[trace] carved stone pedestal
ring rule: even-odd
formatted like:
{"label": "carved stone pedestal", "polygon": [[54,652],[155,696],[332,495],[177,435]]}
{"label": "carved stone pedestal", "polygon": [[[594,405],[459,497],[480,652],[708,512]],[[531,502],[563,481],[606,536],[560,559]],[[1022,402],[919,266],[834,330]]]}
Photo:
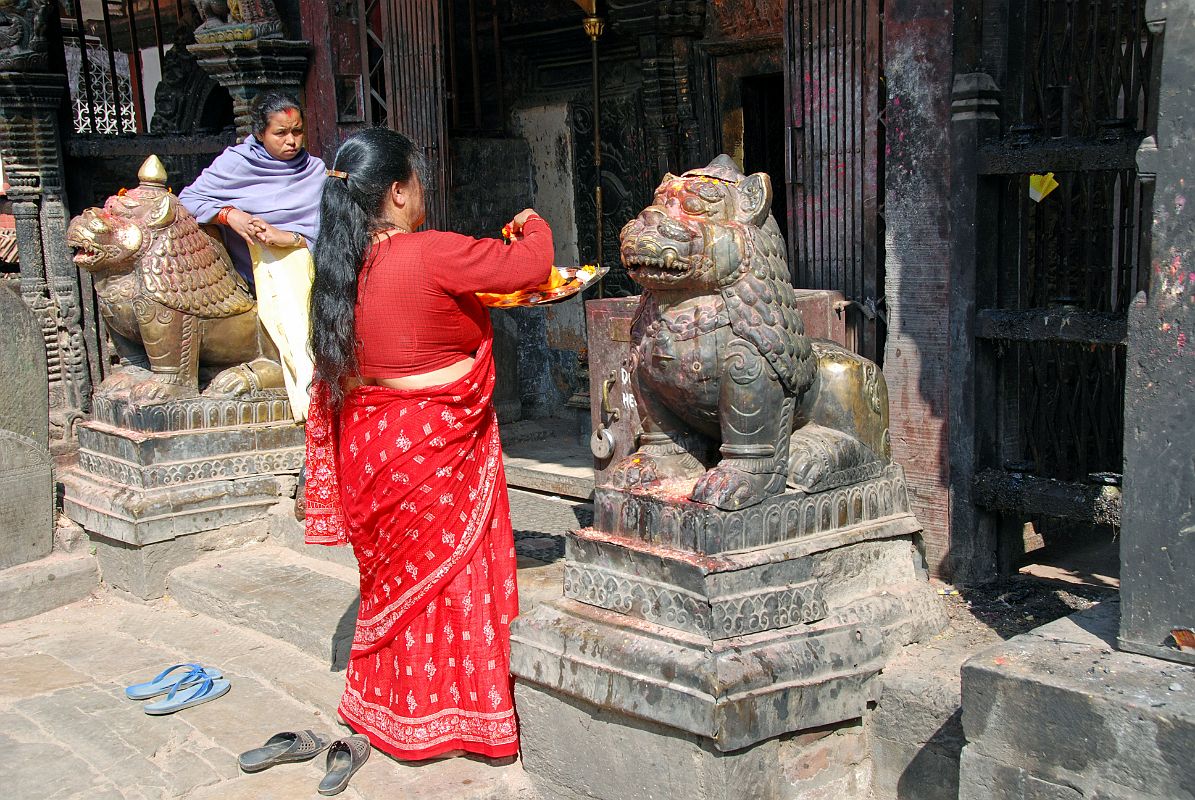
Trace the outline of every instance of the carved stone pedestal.
{"label": "carved stone pedestal", "polygon": [[303,458],[304,430],[291,420],[289,407],[283,396],[252,400],[184,400],[138,407],[97,397],[93,419],[78,426],[79,464],[61,479],[65,487],[64,508],[68,516],[84,527],[96,545],[106,582],[146,599],[163,595],[168,570],[196,557],[200,550],[233,545],[266,533],[266,515],[281,496],[291,494]]}
{"label": "carved stone pedestal", "polygon": [[[597,489],[595,527],[569,536],[563,598],[536,608],[512,627],[512,670],[520,680],[524,756],[528,770],[579,794],[612,799],[619,793],[607,793],[595,770],[594,752],[623,752],[622,737],[655,730],[636,751],[639,768],[663,774],[676,769],[672,759],[685,758],[689,785],[674,795],[690,798],[784,798],[777,742],[787,735],[861,718],[878,690],[877,674],[897,649],[941,630],[946,620],[927,582],[914,539],[920,528],[909,509],[902,469],[890,465],[878,478],[812,495],[790,492],[741,511],[721,511],[686,500],[692,484],[665,485],[651,492]],[[575,764],[548,766],[559,755],[550,740],[569,734],[556,728],[578,712],[614,723],[595,726]],[[735,775],[751,776],[749,795]],[[591,738],[596,731],[609,739],[608,748]],[[720,779],[696,779],[706,772]]]}
{"label": "carved stone pedestal", "polygon": [[248,39],[250,40],[188,45],[188,49],[196,58],[201,68],[232,95],[238,136],[243,137],[251,133],[251,104],[255,96],[263,90],[283,90],[299,98],[306,71],[310,44],[305,41],[277,39]]}

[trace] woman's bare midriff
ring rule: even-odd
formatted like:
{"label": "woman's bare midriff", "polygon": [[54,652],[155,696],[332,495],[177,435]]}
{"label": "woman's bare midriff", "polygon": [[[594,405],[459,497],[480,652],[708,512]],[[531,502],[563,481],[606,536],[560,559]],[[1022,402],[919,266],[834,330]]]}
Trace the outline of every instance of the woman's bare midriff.
{"label": "woman's bare midriff", "polygon": [[354,381],[349,381],[349,388],[355,385],[374,385],[403,390],[416,390],[449,384],[467,375],[473,369],[475,358],[467,357],[462,360],[443,368],[420,374],[391,378],[360,377]]}

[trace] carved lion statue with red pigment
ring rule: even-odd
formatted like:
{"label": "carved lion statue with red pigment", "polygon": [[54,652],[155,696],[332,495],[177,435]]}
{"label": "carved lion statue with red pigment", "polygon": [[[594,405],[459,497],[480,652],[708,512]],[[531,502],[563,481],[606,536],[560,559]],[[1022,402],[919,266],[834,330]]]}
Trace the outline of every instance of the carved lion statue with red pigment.
{"label": "carved lion statue with red pigment", "polygon": [[831,342],[812,341],[805,335],[786,261],[784,241],[771,211],[772,187],[767,174],[744,175],[725,154],[706,167],[662,179],[651,205],[625,226],[621,234],[621,257],[632,278],[645,287],[632,328],[632,384],[643,427],[637,450],[612,469],[611,485],[624,489],[647,488],[674,481],[694,481],[690,499],[728,510],[748,507],[789,489],[812,493],[873,477],[890,461],[887,388],[878,366]]}

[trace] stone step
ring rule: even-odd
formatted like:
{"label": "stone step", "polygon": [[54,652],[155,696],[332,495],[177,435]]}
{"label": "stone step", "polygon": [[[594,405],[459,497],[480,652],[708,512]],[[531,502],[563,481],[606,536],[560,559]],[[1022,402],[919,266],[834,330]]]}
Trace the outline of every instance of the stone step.
{"label": "stone step", "polygon": [[344,566],[297,553],[285,547],[263,544],[214,553],[172,571],[167,580],[167,593],[183,608],[256,631],[293,646],[331,669],[341,670],[346,663],[355,623],[358,599],[356,570]]}
{"label": "stone step", "polygon": [[[294,647],[333,670],[344,670],[354,631],[358,600],[356,569],[299,553],[289,548],[266,543],[214,553],[171,572],[167,581],[167,593],[183,608],[260,633]],[[546,599],[558,597],[562,592],[563,562],[558,558],[548,559],[519,556],[518,579],[521,614]],[[515,545],[520,551],[535,540],[521,539]]]}
{"label": "stone step", "polygon": [[514,426],[526,426],[516,430],[513,426],[506,426],[502,432],[505,472],[509,486],[584,500],[592,498],[594,487],[593,457],[586,444],[577,440],[562,429],[564,424],[561,420],[516,422]]}
{"label": "stone step", "polygon": [[1049,623],[989,648],[969,659],[962,667],[963,727],[967,741],[961,760],[959,800],[987,800],[991,798],[1106,798],[1110,800],[1170,800],[1195,798],[1191,759],[1195,751],[1195,667],[1119,650],[1121,599],[1110,598],[1087,610]]}
{"label": "stone step", "polygon": [[[547,562],[556,561],[563,557],[563,536],[568,532],[591,525],[593,520],[593,503],[575,498],[521,489],[511,486],[509,490],[512,523],[519,555]],[[268,531],[274,542],[306,556],[355,570],[357,565],[350,547],[305,546],[303,524],[293,517],[293,503],[285,502],[272,507],[268,517]]]}
{"label": "stone step", "polygon": [[961,665],[988,643],[962,638],[939,637],[922,644],[911,645],[885,667],[881,675],[882,689],[879,702],[868,720],[873,769],[873,789],[876,800],[902,800],[915,797],[919,800],[958,800],[960,755],[965,742],[961,721]]}
{"label": "stone step", "polygon": [[95,557],[86,551],[73,553],[55,552],[45,558],[0,570],[0,624],[31,617],[87,597],[99,585],[100,577]]}

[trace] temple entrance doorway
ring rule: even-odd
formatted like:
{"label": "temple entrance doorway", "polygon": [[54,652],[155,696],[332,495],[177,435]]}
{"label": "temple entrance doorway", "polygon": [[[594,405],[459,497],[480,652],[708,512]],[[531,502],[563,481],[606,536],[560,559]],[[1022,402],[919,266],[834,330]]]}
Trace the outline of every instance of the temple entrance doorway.
{"label": "temple entrance doorway", "polygon": [[783,179],[786,174],[784,138],[785,130],[785,97],[783,72],[745,77],[740,81],[744,120],[743,139],[743,166],[746,173],[764,172],[773,178],[772,212],[783,232],[788,229],[788,217],[787,194]]}

